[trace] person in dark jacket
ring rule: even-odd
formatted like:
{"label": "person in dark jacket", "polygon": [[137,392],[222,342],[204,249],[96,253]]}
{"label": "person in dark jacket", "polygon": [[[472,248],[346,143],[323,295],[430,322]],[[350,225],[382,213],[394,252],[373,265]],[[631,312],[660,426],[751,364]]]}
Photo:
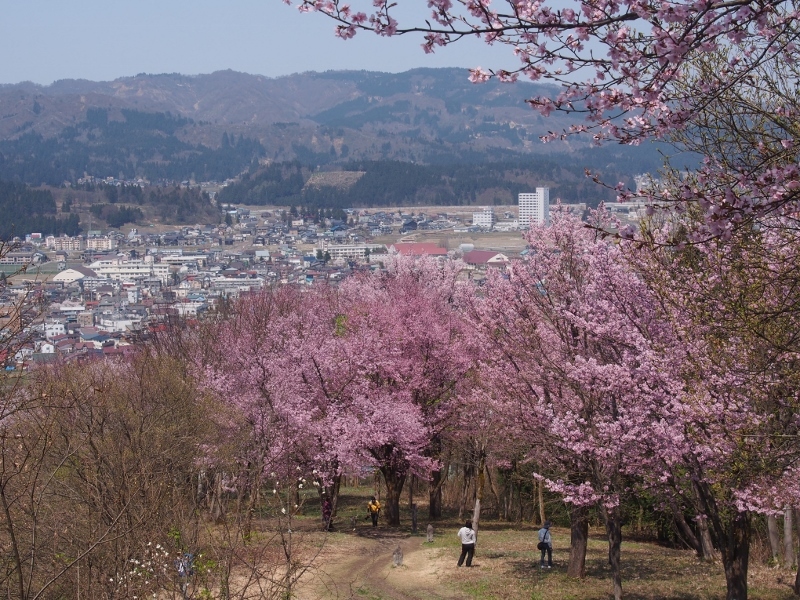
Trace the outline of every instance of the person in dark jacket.
{"label": "person in dark jacket", "polygon": [[[551,523],[549,520],[544,523],[542,528],[539,530],[538,535],[539,542],[537,547],[540,549],[541,553],[540,564],[540,568],[552,568],[552,540],[550,532]],[[547,563],[545,563],[545,557],[547,554]]]}

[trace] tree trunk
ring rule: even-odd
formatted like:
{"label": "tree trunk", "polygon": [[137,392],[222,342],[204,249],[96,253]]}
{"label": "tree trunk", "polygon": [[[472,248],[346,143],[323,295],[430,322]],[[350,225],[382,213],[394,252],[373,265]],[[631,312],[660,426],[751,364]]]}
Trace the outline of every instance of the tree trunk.
{"label": "tree trunk", "polygon": [[[9,535],[13,557],[11,561],[11,570],[15,571],[19,596],[20,600],[25,597],[25,587],[24,583],[25,579],[23,572],[23,564],[16,536],[16,531],[10,510],[10,505],[6,494],[5,481],[0,486],[0,498],[2,498],[3,509],[5,517],[6,525]],[[9,598],[11,597],[10,590],[10,580],[9,583]]]}
{"label": "tree trunk", "polygon": [[784,565],[788,567],[795,567],[795,558],[793,538],[793,512],[791,507],[786,507],[784,513]]}
{"label": "tree trunk", "polygon": [[480,519],[481,503],[484,491],[485,483],[485,449],[481,450],[476,483],[476,496],[472,519],[472,527],[475,533],[477,543],[478,528]]}
{"label": "tree trunk", "polygon": [[773,564],[779,564],[780,548],[780,536],[777,522],[777,518],[773,515],[769,515],[767,518],[767,523],[768,535],[771,552],[771,560]]}
{"label": "tree trunk", "polygon": [[540,479],[538,482],[538,499],[539,507],[540,523],[543,524],[546,520],[546,515],[544,503],[544,482]]}
{"label": "tree trunk", "polygon": [[728,526],[727,538],[722,545],[721,551],[726,580],[727,591],[726,600],[747,600],[747,580],[749,557],[749,546],[751,530],[751,515],[747,512],[741,512],[736,514]]}
{"label": "tree trunk", "polygon": [[496,470],[497,477],[492,477],[491,470],[487,468],[486,474],[490,490],[494,499],[495,504],[496,508],[496,513],[498,517],[500,516],[501,498],[496,485],[496,481],[499,476]]}
{"label": "tree trunk", "polygon": [[567,571],[568,576],[577,578],[581,578],[585,577],[585,562],[588,543],[588,533],[589,529],[588,520],[588,509],[583,506],[578,506],[572,505],[570,512],[571,524],[571,533],[569,561]]}
{"label": "tree trunk", "polygon": [[468,499],[468,493],[471,487],[471,470],[465,467],[464,472],[464,479],[462,487],[461,498],[459,506],[459,512],[458,517],[459,521],[462,520],[464,511],[465,511]]}
{"label": "tree trunk", "polygon": [[609,509],[602,505],[601,510],[605,523],[609,547],[609,563],[612,572],[613,590],[614,600],[622,600],[621,556],[621,543],[622,539],[621,526],[621,514],[618,506]]}
{"label": "tree trunk", "polygon": [[[800,510],[794,507],[793,511],[794,515],[794,520],[795,526],[797,530],[798,538],[800,538]],[[795,595],[800,596],[800,568],[798,568],[793,589]]]}
{"label": "tree trunk", "polygon": [[[322,516],[325,530],[329,530],[334,517],[336,516],[339,492],[342,480],[342,475],[334,475],[332,480],[329,485],[320,485],[319,490],[319,498]],[[329,509],[328,520],[325,519],[325,501],[329,502]]]}
{"label": "tree trunk", "polygon": [[718,558],[718,554],[714,548],[708,525],[708,522],[706,518],[701,518],[698,522],[698,526],[700,534],[700,539],[702,550],[701,559],[709,561],[714,561]]}
{"label": "tree trunk", "polygon": [[385,517],[386,521],[389,526],[400,526],[400,512],[399,508],[402,490],[406,476],[405,472],[399,472],[388,466],[384,466],[380,468],[386,487],[385,510],[386,508]]}
{"label": "tree trunk", "polygon": [[673,499],[670,503],[670,507],[674,523],[679,535],[684,543],[691,547],[697,554],[698,558],[703,558],[703,548],[700,540],[688,524],[685,519],[683,512],[676,502]]}
{"label": "tree trunk", "polygon": [[[435,519],[441,518],[443,506],[442,489],[449,467],[448,462],[443,461],[442,468],[432,471],[429,487],[429,519]],[[443,444],[440,434],[434,435],[429,444],[427,454],[432,458],[438,462],[443,455],[442,448]]]}
{"label": "tree trunk", "polygon": [[436,470],[431,474],[431,478],[429,490],[429,517],[432,519],[436,519],[441,518],[442,512],[442,489],[444,480],[441,470]]}

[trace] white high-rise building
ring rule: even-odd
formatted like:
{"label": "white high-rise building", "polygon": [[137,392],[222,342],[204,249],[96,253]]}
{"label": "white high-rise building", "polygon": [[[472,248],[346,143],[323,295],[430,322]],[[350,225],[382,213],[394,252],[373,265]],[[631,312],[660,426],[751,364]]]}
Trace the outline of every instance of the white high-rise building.
{"label": "white high-rise building", "polygon": [[518,220],[520,229],[525,230],[529,229],[532,224],[549,224],[549,187],[538,187],[534,193],[521,193],[518,195],[519,211],[519,216]]}

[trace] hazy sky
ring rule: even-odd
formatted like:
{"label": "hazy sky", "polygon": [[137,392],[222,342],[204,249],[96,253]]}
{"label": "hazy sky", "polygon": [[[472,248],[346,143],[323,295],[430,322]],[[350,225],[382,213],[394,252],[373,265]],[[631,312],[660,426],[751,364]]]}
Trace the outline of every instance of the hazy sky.
{"label": "hazy sky", "polygon": [[[460,42],[431,55],[422,53],[420,37],[381,38],[370,33],[361,33],[351,40],[343,41],[333,37],[334,22],[320,15],[302,13],[276,0],[3,0],[0,22],[0,83],[17,83],[25,80],[43,84],[66,78],[81,78],[99,81],[145,73],[170,73],[197,74],[229,69],[273,77],[297,72],[336,69],[359,69],[398,72],[421,66],[495,67],[516,65],[509,48],[491,48],[477,41]],[[425,0],[412,0],[423,17],[427,12]]]}

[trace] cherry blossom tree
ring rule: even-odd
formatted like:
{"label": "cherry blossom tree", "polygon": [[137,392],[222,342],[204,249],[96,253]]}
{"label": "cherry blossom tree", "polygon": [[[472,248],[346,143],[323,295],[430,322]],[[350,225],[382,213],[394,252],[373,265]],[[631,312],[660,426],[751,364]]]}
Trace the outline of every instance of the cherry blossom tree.
{"label": "cherry blossom tree", "polygon": [[[642,189],[622,193],[621,197],[628,199],[636,195],[647,197],[657,209],[701,214],[692,220],[682,219],[683,229],[673,231],[679,233],[691,224],[691,235],[669,241],[676,243],[696,243],[719,236],[729,239],[737,228],[748,228],[766,219],[769,227],[794,227],[797,213],[798,169],[796,144],[798,111],[800,107],[796,83],[800,74],[794,61],[774,57],[751,71],[693,108],[690,119],[683,128],[671,130],[664,138],[678,148],[704,158],[699,167],[688,169],[676,157],[666,164],[661,175]],[[674,83],[686,93],[708,81],[717,79],[729,68],[724,55],[713,54],[695,60],[684,81]]]}
{"label": "cherry blossom tree", "polygon": [[[399,499],[406,478],[411,472],[426,478],[439,469],[438,456],[447,433],[455,424],[454,413],[459,397],[468,391],[474,366],[474,349],[469,332],[457,308],[462,288],[458,283],[459,265],[448,261],[441,263],[429,258],[397,258],[388,265],[387,272],[351,278],[342,284],[341,292],[347,303],[345,327],[352,342],[361,354],[363,411],[359,423],[358,439],[362,440],[362,447],[382,473],[387,487],[387,516],[390,524],[399,525]],[[437,486],[432,485],[432,505],[436,504]]]}
{"label": "cherry blossom tree", "polygon": [[[513,263],[509,280],[495,274],[489,280],[485,303],[476,304],[476,315],[489,345],[483,378],[491,383],[508,428],[531,445],[531,458],[543,467],[539,475],[574,508],[573,519],[585,518],[583,507],[598,506],[606,524],[615,598],[622,597],[620,551],[622,536],[621,500],[633,484],[653,485],[664,471],[682,440],[671,412],[675,398],[682,398],[683,381],[677,376],[681,348],[644,283],[628,265],[619,247],[602,239],[573,216],[556,211],[551,228],[534,227],[529,234],[530,261]],[[575,524],[573,541],[584,550],[573,556],[570,572],[581,575],[586,539],[580,539],[581,523]]]}
{"label": "cherry blossom tree", "polygon": [[[366,6],[334,0],[302,0],[299,10],[321,12],[337,21],[335,33],[346,40],[360,31],[370,31],[382,36],[421,34],[423,51],[430,52],[468,37],[477,37],[489,44],[509,45],[517,63],[504,69],[473,69],[472,80],[483,81],[496,76],[502,81],[515,81],[520,75],[533,80],[545,79],[561,84],[564,92],[557,98],[535,98],[530,102],[546,112],[556,109],[584,112],[605,134],[629,142],[687,121],[686,107],[700,100],[671,85],[686,75],[688,65],[696,56],[732,52],[727,70],[695,87],[706,99],[776,56],[792,58],[795,47],[797,4],[787,0],[758,5],[742,0],[731,2],[661,1],[616,2],[579,0],[557,6],[539,2],[468,0],[430,0],[428,18],[413,22],[400,22],[397,15],[405,7],[389,2],[373,2]],[[627,115],[618,126],[617,117]]]}
{"label": "cherry blossom tree", "polygon": [[290,287],[283,287],[243,298],[231,309],[231,314],[214,324],[215,355],[208,356],[204,347],[197,348],[195,360],[204,387],[216,394],[232,411],[220,415],[220,427],[229,432],[228,438],[236,444],[231,450],[240,466],[239,473],[216,473],[215,479],[223,480],[242,497],[249,497],[251,502],[256,502],[261,487],[270,479],[285,482],[296,477],[296,470],[306,449],[307,433],[301,424],[307,415],[302,396],[302,386],[293,360],[303,322],[300,318],[300,294]]}
{"label": "cherry blossom tree", "polygon": [[762,228],[738,229],[729,240],[715,239],[678,250],[662,245],[664,239],[675,234],[676,223],[652,233],[651,247],[629,247],[629,258],[650,288],[657,294],[686,350],[683,372],[688,395],[681,410],[685,438],[690,441],[679,467],[666,481],[688,480],[692,483],[681,496],[707,524],[716,547],[720,549],[730,598],[746,598],[752,514],[779,514],[797,500],[798,418],[797,368],[798,362],[797,333],[798,329],[796,260],[799,246],[795,228],[761,219]]}
{"label": "cherry blossom tree", "polygon": [[464,343],[467,338],[455,306],[457,268],[422,259],[412,261],[399,259],[385,273],[350,278],[337,289],[320,286],[303,293],[290,288],[278,288],[244,300],[235,308],[233,318],[221,323],[219,360],[206,371],[206,383],[243,415],[251,431],[251,445],[245,452],[258,472],[294,476],[293,468],[312,475],[322,491],[321,502],[327,498],[335,507],[339,478],[346,472],[360,473],[364,467],[376,467],[382,472],[387,488],[386,510],[389,524],[399,525],[399,499],[406,477],[411,473],[427,478],[438,467],[436,449],[450,422],[454,402],[473,363]]}

